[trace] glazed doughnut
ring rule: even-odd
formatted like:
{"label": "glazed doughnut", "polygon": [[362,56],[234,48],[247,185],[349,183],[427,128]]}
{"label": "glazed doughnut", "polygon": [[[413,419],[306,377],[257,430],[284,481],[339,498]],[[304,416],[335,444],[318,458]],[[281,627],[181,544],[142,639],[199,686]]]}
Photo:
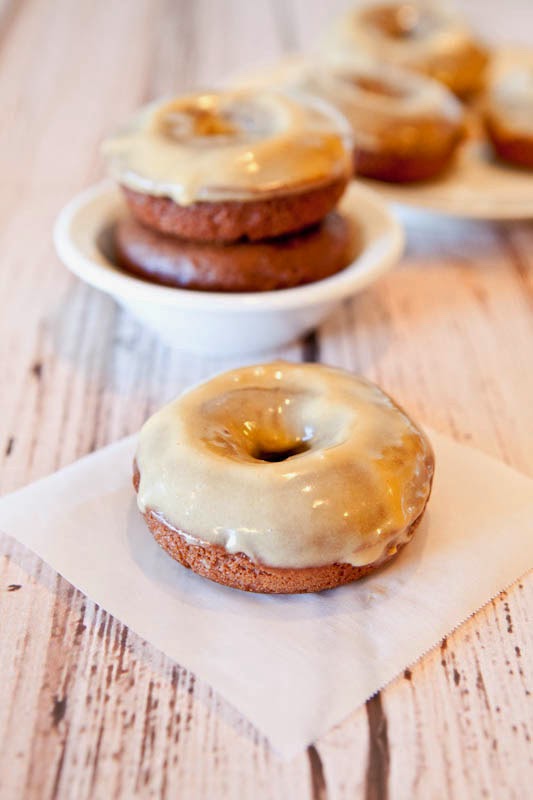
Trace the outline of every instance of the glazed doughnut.
{"label": "glazed doughnut", "polygon": [[466,98],[483,88],[488,60],[488,52],[479,42],[475,41],[464,22],[454,13],[436,4],[411,0],[404,2],[391,2],[366,4],[350,12],[338,21],[326,43],[326,48],[335,52],[343,50],[353,54],[366,54],[393,65],[420,72],[444,84],[459,97]]}
{"label": "glazed doughnut", "polygon": [[431,446],[423,433],[387,395],[371,382],[343,371],[319,365],[278,362],[226,372],[191,390],[152,416],[141,430],[134,469],[138,506],[156,540],[176,560],[209,579],[247,591],[283,593],[321,591],[362,577],[392,559],[410,539],[422,516],[430,494],[434,465]]}
{"label": "glazed doughnut", "polygon": [[103,143],[111,173],[124,188],[127,201],[134,215],[145,225],[164,233],[195,241],[235,241],[241,239],[258,240],[277,236],[303,229],[321,220],[335,205],[345,188],[350,174],[350,130],[341,114],[318,99],[289,96],[280,92],[237,91],[193,95],[150,105],[137,116],[127,130]]}
{"label": "glazed doughnut", "polygon": [[533,66],[523,66],[511,70],[493,83],[489,91],[485,120],[488,135],[498,156],[504,160],[520,166],[533,167]]}
{"label": "glazed doughnut", "polygon": [[289,61],[273,70],[257,75],[251,81],[296,88],[319,96],[340,110],[351,125],[354,139],[354,158],[356,174],[385,181],[402,182],[430,179],[443,171],[450,163],[462,139],[464,132],[464,114],[461,104],[444,86],[428,78],[408,71],[379,64],[370,58],[345,56],[332,58],[320,66],[297,60]]}
{"label": "glazed doughnut", "polygon": [[142,225],[133,218],[122,219],[116,226],[114,239],[117,261],[125,270],[147,280],[165,285],[196,290],[224,292],[253,292],[283,289],[321,280],[343,269],[355,256],[357,244],[357,233],[343,215],[332,211],[317,225],[297,233],[258,242],[218,244],[190,242],[161,234]]}

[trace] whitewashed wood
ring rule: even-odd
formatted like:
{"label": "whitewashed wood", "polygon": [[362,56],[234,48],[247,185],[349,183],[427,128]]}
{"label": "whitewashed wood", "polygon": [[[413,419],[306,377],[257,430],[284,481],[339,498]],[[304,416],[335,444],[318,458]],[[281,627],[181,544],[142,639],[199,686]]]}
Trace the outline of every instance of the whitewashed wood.
{"label": "whitewashed wood", "polygon": [[[280,762],[249,724],[204,685],[114,621],[6,536],[0,549],[0,793],[1,798],[171,797],[190,798],[429,798],[526,797],[532,774],[530,756],[531,717],[527,704],[530,675],[531,583],[520,583],[485,608],[378,696],[291,763]],[[137,428],[150,412],[191,382],[238,361],[201,360],[166,349],[109,301],[71,278],[53,255],[49,232],[58,209],[75,192],[101,175],[97,146],[103,135],[143,100],[237,71],[245,63],[267,61],[315,36],[334,9],[344,4],[276,0],[92,2],[30,0],[3,4],[0,15],[0,95],[5,123],[0,128],[1,187],[0,354],[5,388],[0,394],[0,491],[13,489]],[[494,226],[406,215],[410,244],[401,268],[343,309],[320,333],[321,359],[356,369],[377,380],[424,421],[533,475],[532,358],[533,232],[529,224]],[[279,353],[298,360],[303,349],[298,344]],[[495,11],[484,7],[484,25],[494,24]]]}

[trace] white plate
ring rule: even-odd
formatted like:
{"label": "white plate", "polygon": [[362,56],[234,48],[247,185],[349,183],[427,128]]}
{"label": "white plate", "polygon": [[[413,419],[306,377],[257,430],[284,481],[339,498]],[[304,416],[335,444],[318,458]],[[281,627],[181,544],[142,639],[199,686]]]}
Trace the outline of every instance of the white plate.
{"label": "white plate", "polygon": [[375,193],[353,182],[340,202],[340,209],[357,226],[359,245],[356,257],[345,269],[326,279],[295,288],[257,293],[228,293],[202,292],[162,286],[130,276],[112,261],[112,227],[127,210],[119,188],[106,181],[87,190],[74,198],[60,213],[54,229],[54,241],[58,255],[69,269],[88,284],[107,293],[172,346],[208,355],[228,355],[263,351],[280,346],[302,335],[322,322],[338,302],[360,291],[393,266],[402,253],[404,242],[403,230],[382,201]]}
{"label": "white plate", "polygon": [[533,218],[533,171],[505,165],[494,158],[487,142],[472,141],[463,145],[453,166],[441,177],[425,183],[411,184],[391,184],[360,178],[360,182],[378,192],[389,201],[428,211],[462,217],[492,220],[523,219]]}

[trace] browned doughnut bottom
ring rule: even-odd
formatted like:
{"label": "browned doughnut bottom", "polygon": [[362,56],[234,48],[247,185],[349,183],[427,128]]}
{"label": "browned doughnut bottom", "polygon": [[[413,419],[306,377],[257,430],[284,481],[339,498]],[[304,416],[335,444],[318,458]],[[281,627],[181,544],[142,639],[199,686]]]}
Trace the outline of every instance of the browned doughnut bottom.
{"label": "browned doughnut bottom", "polygon": [[342,176],[314,188],[269,198],[245,201],[198,202],[187,206],[179,205],[169,198],[152,196],[123,187],[129,207],[138,220],[147,226],[162,233],[194,241],[211,242],[230,242],[245,239],[254,241],[271,238],[302,230],[320,221],[333,209],[347,185],[348,176]]}
{"label": "browned doughnut bottom", "polygon": [[254,292],[288,288],[320,280],[343,269],[353,257],[354,237],[347,219],[333,211],[317,226],[300,233],[260,242],[248,242],[232,244],[218,244],[190,242],[155,232],[131,218],[120,221],[115,228],[115,248],[117,261],[127,271],[150,281],[165,285],[196,290],[227,292]]}
{"label": "browned doughnut bottom", "polygon": [[[144,516],[147,526],[160,546],[175,560],[198,574],[215,582],[234,588],[249,592],[282,594],[319,592],[346,584],[364,577],[380,568],[397,556],[405,543],[384,559],[358,568],[346,563],[336,563],[319,567],[297,568],[276,568],[254,563],[244,553],[230,554],[218,545],[189,544],[183,536],[165,523],[149,510]],[[409,531],[409,542],[423,516],[423,512],[411,525]],[[133,485],[138,490],[140,476],[136,464],[134,464]]]}
{"label": "browned doughnut bottom", "polygon": [[459,140],[459,137],[439,153],[425,153],[421,152],[410,156],[385,151],[379,152],[366,150],[357,148],[354,153],[355,171],[359,175],[378,180],[394,183],[404,183],[428,180],[437,176],[450,166],[454,158]]}
{"label": "browned doughnut bottom", "polygon": [[492,145],[499,158],[512,164],[529,168],[533,168],[533,137],[524,135],[520,135],[507,129],[489,117],[486,118],[486,130]]}

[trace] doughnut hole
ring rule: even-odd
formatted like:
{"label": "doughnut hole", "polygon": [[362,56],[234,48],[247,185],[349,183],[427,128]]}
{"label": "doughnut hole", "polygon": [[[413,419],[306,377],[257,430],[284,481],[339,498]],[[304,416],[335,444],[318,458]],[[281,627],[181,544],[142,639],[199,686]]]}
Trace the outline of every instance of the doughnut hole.
{"label": "doughnut hole", "polygon": [[366,92],[393,99],[404,99],[408,97],[410,92],[395,85],[390,82],[366,75],[359,75],[343,73],[339,73],[338,77],[345,82],[356,87]]}
{"label": "doughnut hole", "polygon": [[225,103],[220,102],[217,96],[205,95],[192,100],[181,100],[173,101],[160,109],[154,121],[155,130],[172,141],[197,147],[229,146],[239,142],[248,141],[252,142],[275,133],[279,125],[263,105],[252,99],[242,99]]}
{"label": "doughnut hole", "polygon": [[195,137],[209,137],[234,136],[238,133],[238,129],[225,115],[217,113],[210,109],[203,109],[192,105],[173,111],[169,111],[161,122],[162,131],[167,137],[178,141]]}
{"label": "doughnut hole", "polygon": [[413,4],[407,3],[387,4],[369,8],[364,14],[365,21],[384,35],[394,39],[405,39],[422,37],[433,29],[435,24],[429,9],[422,9]]}
{"label": "doughnut hole", "polygon": [[307,453],[334,446],[343,440],[343,433],[348,423],[347,410],[341,406],[328,408],[327,420],[323,416],[323,410],[318,394],[280,389],[247,388],[234,390],[204,404],[201,415],[203,426],[201,439],[205,447],[222,457],[259,464],[272,464],[303,456]]}
{"label": "doughnut hole", "polygon": [[258,449],[254,454],[254,458],[257,460],[272,463],[277,463],[288,459],[294,456],[299,455],[311,449],[311,444],[310,440],[297,440],[294,446],[280,450],[264,449]]}

